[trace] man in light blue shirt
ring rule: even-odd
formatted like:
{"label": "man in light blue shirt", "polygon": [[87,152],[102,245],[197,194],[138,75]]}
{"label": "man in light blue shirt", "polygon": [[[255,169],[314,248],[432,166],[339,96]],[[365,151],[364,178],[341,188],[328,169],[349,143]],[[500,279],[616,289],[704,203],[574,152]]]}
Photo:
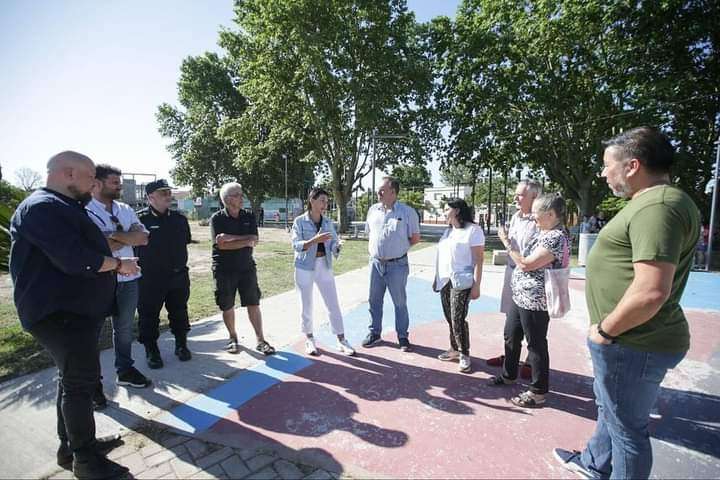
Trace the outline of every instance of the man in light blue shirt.
{"label": "man in light blue shirt", "polygon": [[406,288],[409,269],[407,253],[411,246],[420,241],[419,218],[414,209],[398,201],[397,197],[400,189],[399,181],[391,177],[384,177],[378,192],[379,203],[370,206],[366,221],[366,230],[369,240],[370,271],[369,308],[371,317],[370,332],[362,343],[363,347],[371,347],[381,342],[383,306],[385,291],[389,290],[395,308],[395,327],[401,351],[409,351],[411,347],[408,336],[409,317],[406,298]]}

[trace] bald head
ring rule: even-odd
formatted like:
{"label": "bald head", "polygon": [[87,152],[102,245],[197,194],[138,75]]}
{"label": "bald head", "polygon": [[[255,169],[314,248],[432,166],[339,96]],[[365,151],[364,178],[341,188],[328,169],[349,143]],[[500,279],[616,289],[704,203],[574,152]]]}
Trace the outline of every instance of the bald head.
{"label": "bald head", "polygon": [[72,168],[78,165],[94,165],[90,158],[77,152],[71,151],[63,151],[51,157],[47,163],[47,168],[48,174],[55,173],[65,168]]}
{"label": "bald head", "polygon": [[58,192],[75,199],[87,202],[91,198],[91,194],[95,181],[95,165],[89,157],[73,151],[65,151],[55,155],[49,159],[47,165],[48,175],[46,183],[47,187]]}

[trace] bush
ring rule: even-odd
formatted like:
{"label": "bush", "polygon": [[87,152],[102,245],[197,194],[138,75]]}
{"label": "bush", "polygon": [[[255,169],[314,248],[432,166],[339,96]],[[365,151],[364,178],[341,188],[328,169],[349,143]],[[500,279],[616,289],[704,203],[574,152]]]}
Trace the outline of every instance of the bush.
{"label": "bush", "polygon": [[11,218],[18,204],[27,196],[27,192],[13,186],[5,181],[0,181],[0,271],[7,272],[9,268],[10,238],[9,226]]}

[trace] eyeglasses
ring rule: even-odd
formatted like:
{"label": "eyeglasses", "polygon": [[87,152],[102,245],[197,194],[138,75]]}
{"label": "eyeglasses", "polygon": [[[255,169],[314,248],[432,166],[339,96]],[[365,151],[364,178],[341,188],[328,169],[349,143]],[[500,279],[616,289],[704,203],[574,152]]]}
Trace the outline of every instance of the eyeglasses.
{"label": "eyeglasses", "polygon": [[110,220],[112,221],[116,228],[116,231],[123,232],[123,227],[116,215],[110,215]]}

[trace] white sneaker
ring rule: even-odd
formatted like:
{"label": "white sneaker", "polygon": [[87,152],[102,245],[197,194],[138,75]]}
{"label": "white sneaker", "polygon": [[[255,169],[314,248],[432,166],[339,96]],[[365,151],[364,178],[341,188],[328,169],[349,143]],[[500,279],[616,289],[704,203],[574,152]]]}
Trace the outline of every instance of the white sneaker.
{"label": "white sneaker", "polygon": [[347,339],[343,338],[342,340],[338,340],[337,344],[337,348],[339,352],[343,354],[348,356],[352,356],[356,353],[352,346],[351,346],[347,340]]}
{"label": "white sneaker", "polygon": [[458,367],[460,372],[466,373],[470,372],[471,368],[471,359],[469,355],[467,355],[460,353],[459,356],[459,367]]}
{"label": "white sneaker", "polygon": [[442,361],[457,361],[459,357],[459,352],[453,349],[450,349],[440,354],[439,354],[437,358]]}
{"label": "white sneaker", "polygon": [[315,342],[314,338],[306,338],[305,343],[305,350],[307,355],[316,356],[320,355],[319,354]]}

